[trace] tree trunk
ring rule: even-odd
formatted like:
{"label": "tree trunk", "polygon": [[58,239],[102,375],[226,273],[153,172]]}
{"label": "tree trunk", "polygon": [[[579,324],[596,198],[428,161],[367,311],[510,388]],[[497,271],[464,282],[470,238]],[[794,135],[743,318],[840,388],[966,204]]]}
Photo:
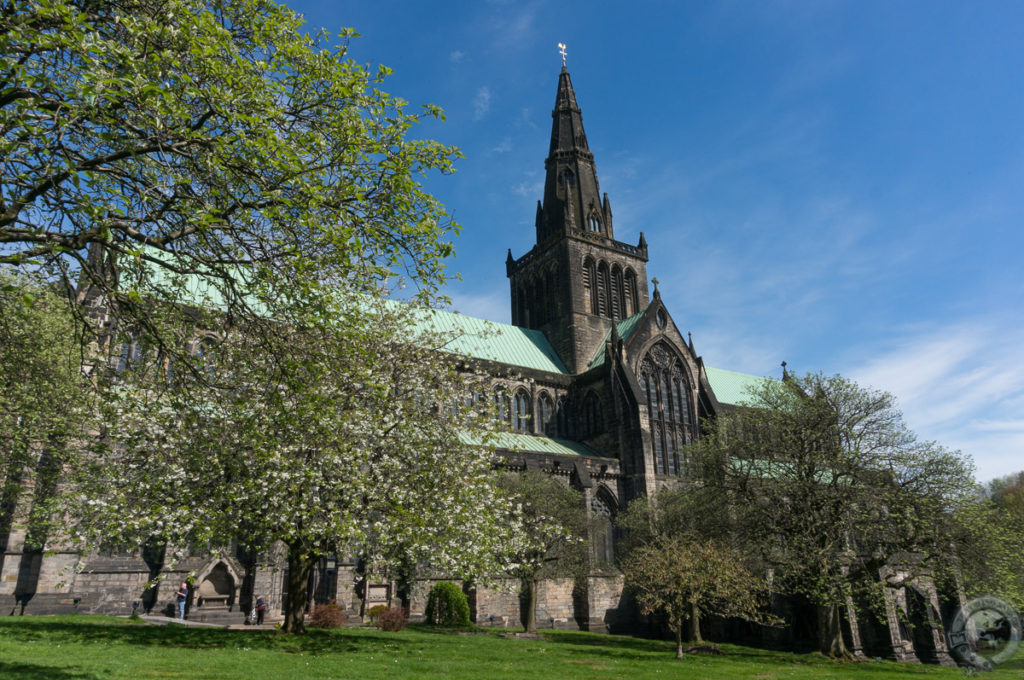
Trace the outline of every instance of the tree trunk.
{"label": "tree trunk", "polygon": [[402,565],[397,572],[396,585],[396,593],[401,607],[408,618],[411,608],[411,599],[413,586],[415,582],[415,566],[411,567],[407,565]]}
{"label": "tree trunk", "polygon": [[534,578],[522,578],[521,620],[525,633],[536,633],[537,580]]}
{"label": "tree trunk", "polygon": [[300,634],[305,632],[304,621],[307,598],[307,592],[309,577],[316,562],[316,558],[308,555],[300,544],[290,544],[288,552],[288,574],[287,578],[288,594],[284,613],[285,617],[282,629],[285,633]]}
{"label": "tree trunk", "polygon": [[834,658],[848,658],[850,654],[843,638],[840,613],[838,605],[831,604],[817,606],[819,649],[821,653]]}
{"label": "tree trunk", "polygon": [[676,641],[676,658],[681,660],[684,656],[683,647],[683,627],[684,623],[682,614],[676,618],[674,629]]}
{"label": "tree trunk", "polygon": [[699,643],[703,642],[700,629],[700,615],[698,605],[694,602],[690,602],[689,625],[689,640],[694,643]]}

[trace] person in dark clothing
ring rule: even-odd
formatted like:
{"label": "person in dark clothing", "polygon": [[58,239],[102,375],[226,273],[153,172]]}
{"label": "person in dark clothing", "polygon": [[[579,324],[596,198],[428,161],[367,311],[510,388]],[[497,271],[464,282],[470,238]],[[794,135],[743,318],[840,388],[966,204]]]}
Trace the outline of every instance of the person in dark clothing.
{"label": "person in dark clothing", "polygon": [[181,586],[176,593],[176,598],[178,609],[178,619],[183,621],[188,594],[188,586],[186,582],[182,582]]}
{"label": "person in dark clothing", "polygon": [[264,621],[264,617],[266,609],[266,603],[263,596],[258,596],[256,600],[256,605],[257,625],[262,625]]}

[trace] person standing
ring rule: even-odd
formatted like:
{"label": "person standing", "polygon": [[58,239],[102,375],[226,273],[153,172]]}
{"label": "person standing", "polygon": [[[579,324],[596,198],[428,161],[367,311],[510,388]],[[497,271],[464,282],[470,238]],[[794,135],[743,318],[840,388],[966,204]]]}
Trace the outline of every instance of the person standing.
{"label": "person standing", "polygon": [[176,597],[179,615],[177,619],[183,621],[188,594],[188,587],[187,582],[182,582],[180,587],[176,594]]}
{"label": "person standing", "polygon": [[263,596],[257,596],[256,603],[257,625],[262,625],[264,621],[264,617],[266,609],[266,603]]}

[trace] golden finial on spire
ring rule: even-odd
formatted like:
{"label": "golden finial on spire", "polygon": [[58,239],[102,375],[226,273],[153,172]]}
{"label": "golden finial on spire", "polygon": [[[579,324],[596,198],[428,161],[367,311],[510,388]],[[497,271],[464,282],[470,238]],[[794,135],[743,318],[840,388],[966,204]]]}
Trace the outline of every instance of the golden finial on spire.
{"label": "golden finial on spire", "polygon": [[558,43],[559,52],[561,55],[563,68],[566,64],[566,55],[567,57],[566,48],[566,44],[562,43]]}

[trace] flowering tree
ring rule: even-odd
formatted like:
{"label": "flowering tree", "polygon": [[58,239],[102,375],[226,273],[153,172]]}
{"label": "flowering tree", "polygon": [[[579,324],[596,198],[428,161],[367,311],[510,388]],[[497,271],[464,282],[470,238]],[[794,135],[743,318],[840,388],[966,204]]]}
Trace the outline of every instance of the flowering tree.
{"label": "flowering tree", "polygon": [[[64,462],[73,452],[91,413],[90,391],[82,373],[81,352],[76,340],[79,329],[64,300],[38,278],[0,269],[0,571],[8,548],[8,540],[15,518],[16,507],[32,492],[23,553],[40,555],[50,530],[49,502]],[[30,478],[35,482],[31,485],[24,484]]]}
{"label": "flowering tree", "polygon": [[505,570],[520,579],[521,617],[525,633],[535,633],[538,580],[551,575],[573,575],[574,571],[586,565],[586,517],[581,494],[550,476],[539,472],[506,473],[501,479],[502,486],[511,496],[514,508],[509,517],[509,526],[513,533],[510,540],[501,550],[507,561]]}
{"label": "flowering tree", "polygon": [[[107,416],[108,431],[79,478],[86,501],[70,513],[87,543],[102,538],[138,543],[155,536],[174,545],[224,545],[245,526],[247,544],[265,547],[278,540],[287,545],[288,579],[285,631],[302,632],[307,578],[319,557],[342,546],[369,545],[380,549],[374,559],[385,562],[391,554],[385,548],[400,542],[439,568],[455,573],[494,573],[510,509],[493,487],[489,452],[460,443],[459,432],[467,417],[446,407],[465,397],[464,385],[452,362],[431,348],[433,338],[415,335],[408,311],[391,304],[350,297],[325,310],[306,310],[264,302],[280,323],[270,354],[264,352],[268,339],[251,337],[243,323],[201,350],[203,379],[171,374],[155,359],[116,374]],[[302,324],[305,314],[330,314],[330,322]]]}

